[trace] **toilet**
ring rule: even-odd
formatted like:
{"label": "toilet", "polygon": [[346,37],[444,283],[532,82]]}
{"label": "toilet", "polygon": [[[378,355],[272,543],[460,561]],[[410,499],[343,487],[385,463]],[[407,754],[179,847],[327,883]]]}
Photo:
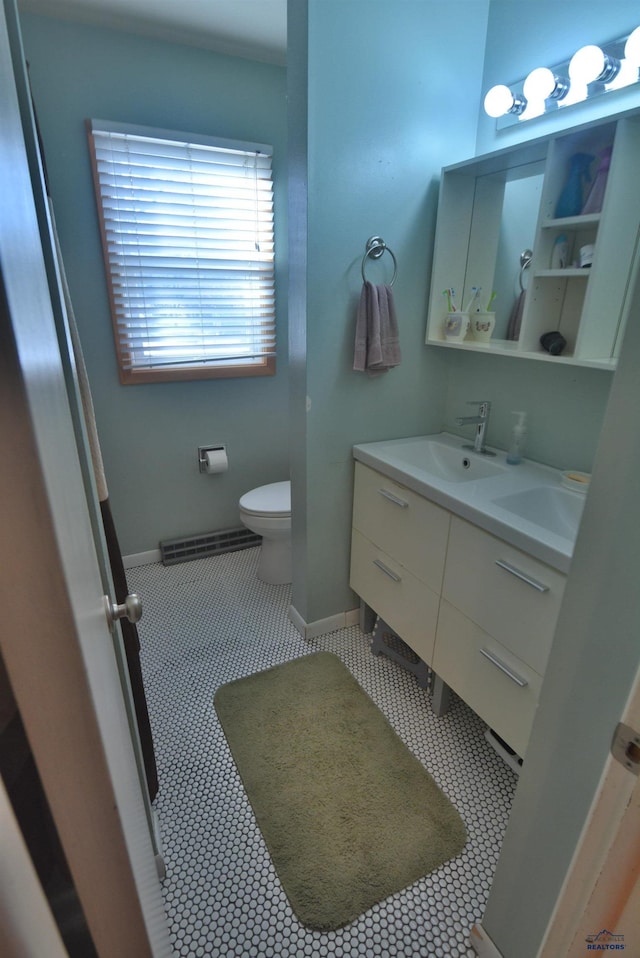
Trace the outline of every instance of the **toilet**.
{"label": "toilet", "polygon": [[258,578],[268,583],[275,584],[291,583],[292,577],[291,550],[291,481],[281,481],[261,486],[247,492],[239,499],[240,518],[243,524],[249,529],[262,537],[262,541],[257,574]]}

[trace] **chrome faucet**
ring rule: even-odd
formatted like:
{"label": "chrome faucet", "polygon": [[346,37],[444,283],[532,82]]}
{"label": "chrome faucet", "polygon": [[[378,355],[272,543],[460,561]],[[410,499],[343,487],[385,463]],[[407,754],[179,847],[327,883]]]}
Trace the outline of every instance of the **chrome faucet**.
{"label": "chrome faucet", "polygon": [[462,447],[472,449],[477,453],[494,457],[495,453],[485,448],[485,435],[489,419],[491,405],[491,401],[469,401],[467,405],[476,405],[479,407],[477,416],[458,417],[455,421],[457,425],[463,425],[472,424],[476,425],[476,433],[473,445],[467,443]]}

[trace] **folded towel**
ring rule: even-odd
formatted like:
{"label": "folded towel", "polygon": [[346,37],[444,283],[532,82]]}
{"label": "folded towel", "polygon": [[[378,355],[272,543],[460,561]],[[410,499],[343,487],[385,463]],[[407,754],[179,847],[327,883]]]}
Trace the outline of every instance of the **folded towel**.
{"label": "folded towel", "polygon": [[524,290],[519,293],[512,309],[508,323],[507,334],[506,336],[507,340],[515,341],[519,340],[521,324],[523,314],[526,294]]}
{"label": "folded towel", "polygon": [[367,281],[363,285],[357,312],[353,369],[357,371],[366,371],[371,376],[377,376],[400,364],[401,358],[397,320],[392,292],[388,285],[375,285]]}

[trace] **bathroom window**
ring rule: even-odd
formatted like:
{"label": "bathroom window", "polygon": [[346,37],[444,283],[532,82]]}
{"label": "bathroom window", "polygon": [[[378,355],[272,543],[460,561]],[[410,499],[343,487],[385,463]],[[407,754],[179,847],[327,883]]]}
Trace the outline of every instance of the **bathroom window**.
{"label": "bathroom window", "polygon": [[269,374],[275,373],[275,318],[273,204],[270,147],[91,120],[88,129],[116,347],[121,382],[127,383]]}

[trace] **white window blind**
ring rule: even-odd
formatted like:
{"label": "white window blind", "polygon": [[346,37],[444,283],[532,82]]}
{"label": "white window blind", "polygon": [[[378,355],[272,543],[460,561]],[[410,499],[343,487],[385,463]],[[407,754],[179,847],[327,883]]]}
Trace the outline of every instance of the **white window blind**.
{"label": "white window blind", "polygon": [[202,138],[193,143],[181,136],[91,120],[88,124],[117,351],[123,383],[159,378],[191,378],[206,369],[211,374],[238,375],[273,371],[275,346],[274,249],[271,148]]}

